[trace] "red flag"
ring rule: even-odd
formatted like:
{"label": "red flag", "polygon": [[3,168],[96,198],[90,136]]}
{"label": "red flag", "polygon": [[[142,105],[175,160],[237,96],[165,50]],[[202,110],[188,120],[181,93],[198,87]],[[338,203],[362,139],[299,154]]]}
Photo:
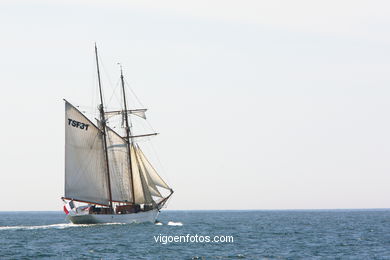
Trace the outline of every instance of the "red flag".
{"label": "red flag", "polygon": [[69,212],[66,207],[66,205],[64,205],[63,209],[67,216],[69,213]]}

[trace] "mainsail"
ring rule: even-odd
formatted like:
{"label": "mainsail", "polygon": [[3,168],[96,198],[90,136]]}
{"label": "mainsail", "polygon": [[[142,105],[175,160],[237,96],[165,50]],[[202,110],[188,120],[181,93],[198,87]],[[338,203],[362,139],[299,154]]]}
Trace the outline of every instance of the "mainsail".
{"label": "mainsail", "polygon": [[109,199],[105,161],[103,146],[103,140],[101,130],[97,127],[75,107],[65,100],[65,197],[67,198],[108,205]]}
{"label": "mainsail", "polygon": [[110,171],[111,186],[112,196],[113,201],[128,202],[132,202],[131,181],[130,169],[130,165],[128,153],[128,147],[126,141],[109,127],[106,128],[107,142],[107,148]]}

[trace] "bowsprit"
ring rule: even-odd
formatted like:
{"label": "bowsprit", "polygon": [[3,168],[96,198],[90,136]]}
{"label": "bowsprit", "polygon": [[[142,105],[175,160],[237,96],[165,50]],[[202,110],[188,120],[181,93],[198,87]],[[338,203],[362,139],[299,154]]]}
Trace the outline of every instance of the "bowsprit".
{"label": "bowsprit", "polygon": [[77,128],[84,129],[87,131],[89,126],[89,124],[84,124],[86,123],[79,122],[75,120],[68,118],[68,125],[70,125]]}

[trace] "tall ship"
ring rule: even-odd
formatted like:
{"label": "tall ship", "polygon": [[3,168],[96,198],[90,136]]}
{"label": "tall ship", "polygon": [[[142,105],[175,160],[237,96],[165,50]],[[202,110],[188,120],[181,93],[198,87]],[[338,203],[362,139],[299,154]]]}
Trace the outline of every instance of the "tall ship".
{"label": "tall ship", "polygon": [[[63,208],[68,220],[75,224],[116,223],[132,223],[155,222],[160,211],[174,192],[159,175],[146,156],[138,143],[139,138],[151,136],[158,133],[146,133],[138,135],[133,134],[132,119],[136,118],[146,119],[145,113],[147,109],[129,109],[126,98],[125,82],[122,67],[120,69],[121,103],[117,106],[121,109],[107,111],[103,102],[102,87],[97,47],[95,43],[95,52],[100,102],[98,106],[99,119],[90,119],[74,105],[64,99],[65,103],[65,195],[61,198],[65,204]],[[121,126],[118,131],[110,122],[119,117],[121,121]]]}

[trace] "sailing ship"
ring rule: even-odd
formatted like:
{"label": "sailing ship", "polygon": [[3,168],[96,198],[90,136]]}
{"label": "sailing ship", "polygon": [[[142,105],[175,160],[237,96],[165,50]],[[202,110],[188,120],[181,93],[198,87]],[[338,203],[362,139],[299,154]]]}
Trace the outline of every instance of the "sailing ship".
{"label": "sailing ship", "polygon": [[[155,222],[161,209],[174,192],[159,175],[139,146],[137,138],[155,135],[158,133],[133,135],[131,120],[133,116],[146,119],[145,113],[146,109],[127,109],[125,85],[122,67],[120,69],[120,76],[122,100],[121,109],[106,112],[103,99],[97,47],[95,43],[95,53],[100,101],[98,108],[99,118],[95,124],[75,106],[64,99],[65,103],[65,196],[61,198],[65,202],[64,209],[68,220],[75,224],[114,223],[132,223]],[[110,119],[116,116],[122,116],[123,135],[110,126]]]}

